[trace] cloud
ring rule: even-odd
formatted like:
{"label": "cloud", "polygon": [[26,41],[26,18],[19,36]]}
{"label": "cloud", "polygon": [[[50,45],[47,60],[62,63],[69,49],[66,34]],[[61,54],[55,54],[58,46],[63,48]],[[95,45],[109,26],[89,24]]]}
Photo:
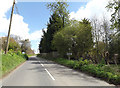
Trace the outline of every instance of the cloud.
{"label": "cloud", "polygon": [[0,4],[0,32],[7,33],[9,22],[6,17],[6,15],[5,15],[7,11],[11,8],[12,4],[13,1],[11,0],[2,0],[2,2]]}
{"label": "cloud", "polygon": [[8,18],[0,17],[0,34],[2,32],[3,33],[7,33],[9,25],[9,20],[6,19]]}
{"label": "cloud", "polygon": [[[35,52],[36,54],[39,53],[38,46],[39,48],[39,44],[43,34],[42,30],[37,30],[39,31],[36,31],[32,33],[31,33],[29,38],[31,41],[31,43],[32,47],[31,47]],[[47,29],[43,29],[46,31],[47,31]]]}
{"label": "cloud", "polygon": [[[29,39],[32,40],[38,40],[39,39],[40,40],[43,34],[42,30],[37,30],[39,31],[36,31],[30,34]],[[46,31],[48,29],[43,29]]]}
{"label": "cloud", "polygon": [[111,15],[110,12],[108,12],[106,8],[105,8],[108,3],[109,0],[99,0],[101,1],[95,0],[90,0],[86,5],[85,7],[80,7],[78,11],[76,12],[74,12],[74,11],[70,13],[70,19],[73,19],[80,20],[84,18],[89,18],[90,19],[94,17],[95,16],[97,16],[99,18],[103,17],[104,14],[107,18],[108,19],[110,19]]}
{"label": "cloud", "polygon": [[[13,14],[13,16],[11,28],[11,34],[20,36],[20,37],[24,39],[29,38],[31,40],[35,40],[41,38],[42,34],[42,30],[39,30],[32,33],[31,34],[29,33],[30,29],[28,28],[28,24],[24,22],[24,17],[20,15],[16,14]],[[6,14],[11,8],[13,3],[13,0],[3,0],[1,4],[0,2],[0,33],[1,35],[6,34],[7,36],[10,20],[10,19],[11,18],[7,19]]]}
{"label": "cloud", "polygon": [[5,13],[11,8],[13,1],[14,0],[2,0],[0,4],[0,17],[5,17]]}
{"label": "cloud", "polygon": [[[38,30],[31,33],[29,33],[30,30],[27,23],[24,22],[24,17],[17,14],[13,14],[13,16],[11,28],[11,35],[16,35],[21,37],[21,39],[28,39],[31,41],[31,45],[32,49],[36,52],[34,53],[38,53],[38,45],[43,34],[42,30]],[[2,19],[0,23],[0,35],[1,33],[0,37],[1,36],[7,35],[9,24],[9,20],[11,19],[3,18]],[[45,31],[48,29],[44,29]]]}
{"label": "cloud", "polygon": [[[13,14],[13,17],[11,27],[11,34],[14,35],[20,36],[22,39],[29,39],[31,41],[32,49],[36,50],[34,51],[37,52],[38,48],[38,46],[40,39],[42,36],[43,35],[42,30],[32,31],[34,32],[30,34],[29,32],[30,30],[27,23],[25,22],[24,21],[24,17],[20,15],[16,14]],[[0,37],[5,36],[7,36],[8,31],[9,27],[10,20],[10,16],[9,19],[7,19],[6,14],[11,8],[13,3],[13,0],[3,0],[1,4],[0,2]],[[45,31],[48,29],[44,29]]]}
{"label": "cloud", "polygon": [[[11,30],[10,34],[14,35],[18,35],[19,36],[23,39],[29,38],[29,30],[31,29],[28,28],[28,24],[23,21],[23,17],[17,14],[13,14],[13,17],[11,26]],[[1,19],[0,24],[0,33],[2,33],[7,34],[8,32],[10,19],[4,18],[6,17],[1,17],[0,21]]]}
{"label": "cloud", "polygon": [[31,29],[28,28],[28,24],[23,21],[24,18],[22,18],[24,17],[17,14],[14,14],[13,17],[13,19],[11,27],[11,34],[20,36],[22,39],[28,39],[29,37],[29,30]]}

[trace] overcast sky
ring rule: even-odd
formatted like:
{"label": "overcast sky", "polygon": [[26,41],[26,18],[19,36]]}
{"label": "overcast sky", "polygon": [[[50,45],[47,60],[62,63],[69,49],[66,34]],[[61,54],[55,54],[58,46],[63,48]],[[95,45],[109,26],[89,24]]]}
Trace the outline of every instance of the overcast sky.
{"label": "overcast sky", "polygon": [[[23,39],[29,39],[31,42],[31,46],[33,50],[35,50],[36,54],[38,51],[38,45],[40,41],[42,35],[42,31],[43,27],[46,31],[47,26],[46,25],[49,20],[50,14],[50,13],[49,9],[46,8],[46,4],[49,2],[31,2],[27,1],[29,2],[17,2],[16,5],[18,9],[18,12],[15,6],[14,12],[12,24],[11,30],[11,34],[20,36]],[[104,14],[109,21],[110,19],[110,14],[105,7],[107,4],[109,0],[87,0],[83,2],[82,1],[84,0],[78,0],[81,2],[68,2],[69,6],[67,9],[69,10],[70,14],[70,19],[73,19],[80,20],[84,18],[92,19],[95,16],[99,18],[100,20]],[[8,32],[10,16],[13,0],[2,0],[0,4],[0,37],[5,36],[7,36],[7,32]],[[19,15],[18,13],[19,11]]]}

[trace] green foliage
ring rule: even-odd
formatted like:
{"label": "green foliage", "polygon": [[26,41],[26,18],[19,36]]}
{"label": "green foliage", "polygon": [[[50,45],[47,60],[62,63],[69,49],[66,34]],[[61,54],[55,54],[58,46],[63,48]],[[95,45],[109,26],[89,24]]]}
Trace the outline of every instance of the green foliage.
{"label": "green foliage", "polygon": [[104,58],[102,58],[102,60],[100,62],[101,66],[104,66],[106,63]]}
{"label": "green foliage", "polygon": [[83,60],[83,58],[80,58],[78,64],[79,62],[79,66],[88,65],[89,61],[87,59]]}
{"label": "green foliage", "polygon": [[102,69],[107,72],[110,72],[115,73],[113,72],[112,71],[112,70],[110,66],[103,66]]}
{"label": "green foliage", "polygon": [[68,3],[62,2],[58,2],[56,3],[51,3],[47,5],[48,9],[50,9],[52,12],[52,14],[50,18],[49,19],[49,23],[47,25],[47,31],[46,33],[43,29],[43,36],[41,40],[39,45],[39,49],[41,53],[49,53],[53,51],[56,51],[56,47],[55,49],[54,45],[52,45],[53,36],[57,31],[61,29],[67,25],[69,21],[67,20],[69,20],[68,13],[67,8],[66,10],[67,4]]}
{"label": "green foliage", "polygon": [[16,54],[20,56],[22,53],[21,51],[17,51],[17,53]]}
{"label": "green foliage", "polygon": [[115,34],[117,35],[111,36],[111,39],[109,44],[109,48],[108,51],[109,49],[110,58],[113,62],[114,58],[115,60],[114,54],[118,54],[117,58],[116,59],[117,59],[116,62],[119,63],[120,63],[120,33]]}
{"label": "green foliage", "polygon": [[[28,39],[22,40],[18,37],[20,36],[11,36],[10,39],[9,44],[8,51],[14,50],[12,51],[16,52],[21,51],[26,53],[29,54],[34,54],[34,51],[31,49],[30,42]],[[7,37],[2,37],[2,50],[4,50],[5,52],[6,46]],[[21,43],[21,44],[20,45],[20,43]],[[11,52],[9,52],[9,53],[10,53]]]}
{"label": "green foliage", "polygon": [[[108,9],[112,9],[113,11],[113,12],[111,16],[112,17],[111,20],[112,23],[111,28],[113,29],[117,28],[115,29],[119,29],[117,30],[120,31],[120,17],[119,19],[120,14],[118,15],[120,7],[120,1],[118,0],[111,0],[111,2],[108,2],[110,3],[106,6]],[[115,10],[113,10],[113,9],[114,9]]]}
{"label": "green foliage", "polygon": [[62,27],[62,21],[60,17],[59,15],[58,17],[58,15],[54,13],[49,20],[49,23],[47,25],[47,31],[46,33],[43,29],[43,34],[44,34],[40,42],[39,49],[41,53],[46,53],[50,52],[55,51],[54,46],[52,46],[51,41],[52,43],[54,33],[61,29]]}
{"label": "green foliage", "polygon": [[57,50],[60,54],[60,55],[65,56],[67,52],[71,52],[72,53],[74,58],[77,58],[81,56],[91,48],[93,43],[92,35],[91,31],[92,27],[91,28],[90,23],[87,19],[83,19],[83,20],[78,23],[79,22],[77,22],[71,26],[66,27],[63,29],[57,32],[54,36],[53,40],[53,44]]}
{"label": "green foliage", "polygon": [[26,53],[27,54],[34,54],[34,52],[31,48],[31,45],[29,39],[24,39],[26,40],[21,40],[21,51]]}
{"label": "green foliage", "polygon": [[20,64],[24,62],[26,58],[25,56],[19,53],[19,55],[15,54],[11,49],[8,53],[9,54],[2,54],[2,75],[4,75],[8,73]]}
{"label": "green foliage", "polygon": [[[15,51],[21,50],[20,47],[19,43],[16,41],[14,40],[16,39],[10,38],[9,45],[8,51],[9,50],[11,49]],[[5,52],[6,46],[7,37],[2,37],[2,48]]]}
{"label": "green foliage", "polygon": [[50,9],[51,12],[59,15],[62,20],[62,23],[63,27],[64,27],[69,24],[69,11],[67,10],[68,4],[65,2],[55,2],[51,3],[47,5],[48,9]]}
{"label": "green foliage", "polygon": [[13,56],[15,54],[13,50],[11,48],[8,52],[8,54]]}
{"label": "green foliage", "polygon": [[106,62],[105,63],[105,59],[102,58],[99,64],[97,64],[98,67],[102,67],[105,66]]}

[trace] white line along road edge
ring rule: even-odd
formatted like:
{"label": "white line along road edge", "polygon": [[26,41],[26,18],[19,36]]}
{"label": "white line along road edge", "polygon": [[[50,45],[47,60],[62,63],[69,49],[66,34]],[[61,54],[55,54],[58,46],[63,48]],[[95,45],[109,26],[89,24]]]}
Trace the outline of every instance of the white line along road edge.
{"label": "white line along road edge", "polygon": [[51,75],[47,69],[45,69],[46,71],[52,79],[53,80],[55,80],[53,76]]}

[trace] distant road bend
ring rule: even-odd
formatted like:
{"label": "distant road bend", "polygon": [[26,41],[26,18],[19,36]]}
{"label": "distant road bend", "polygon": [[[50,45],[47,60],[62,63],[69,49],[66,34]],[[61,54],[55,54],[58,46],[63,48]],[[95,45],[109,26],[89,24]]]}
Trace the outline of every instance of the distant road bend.
{"label": "distant road bend", "polygon": [[95,78],[84,74],[85,73],[78,72],[76,71],[61,65],[59,65],[51,61],[48,61],[44,59],[35,57],[35,56],[31,57],[30,57],[28,61],[27,61],[15,70],[12,72],[2,80],[2,85],[5,86],[113,86],[111,85],[106,82]]}

